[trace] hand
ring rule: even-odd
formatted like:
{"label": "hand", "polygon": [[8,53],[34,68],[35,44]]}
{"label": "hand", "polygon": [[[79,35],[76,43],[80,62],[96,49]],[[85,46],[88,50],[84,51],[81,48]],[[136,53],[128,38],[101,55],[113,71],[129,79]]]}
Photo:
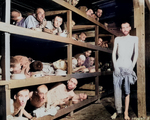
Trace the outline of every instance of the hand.
{"label": "hand", "polygon": [[117,67],[115,67],[114,75],[115,74],[117,77],[120,73],[120,69]]}
{"label": "hand", "polygon": [[57,31],[59,30],[55,29],[53,30],[53,34],[55,34],[59,32]]}

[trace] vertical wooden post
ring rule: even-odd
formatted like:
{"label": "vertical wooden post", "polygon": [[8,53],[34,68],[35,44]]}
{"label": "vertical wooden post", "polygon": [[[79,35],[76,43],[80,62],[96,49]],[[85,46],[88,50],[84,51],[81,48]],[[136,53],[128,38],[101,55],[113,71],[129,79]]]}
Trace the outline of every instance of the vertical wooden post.
{"label": "vertical wooden post", "polygon": [[145,1],[143,0],[133,0],[134,10],[134,26],[136,29],[136,35],[138,36],[139,40],[139,46],[138,50],[139,49],[137,65],[137,74],[138,78],[137,83],[137,90],[138,106],[138,117],[146,117],[146,98],[145,94],[146,96],[145,87]]}
{"label": "vertical wooden post", "polygon": [[[95,95],[99,95],[99,76],[96,76],[95,79]],[[95,67],[97,73],[98,71],[99,57],[99,51],[95,51]],[[99,31],[99,26],[95,26],[95,45],[98,45],[98,41]]]}
{"label": "vertical wooden post", "polygon": [[[10,34],[6,32],[2,34],[2,47],[1,45],[2,49],[2,79],[5,80],[10,80]],[[10,90],[6,89],[8,87],[6,86],[0,86],[0,94],[2,94],[2,97],[0,97],[0,101],[2,102],[1,105],[2,112],[0,114],[2,113],[2,117],[0,118],[1,120],[5,120],[7,119],[7,115],[11,114],[10,113]],[[10,24],[10,10],[11,0],[5,0],[5,23]]]}
{"label": "vertical wooden post", "polygon": [[110,42],[111,44],[111,49],[113,49],[115,36],[113,35],[112,34]]}
{"label": "vertical wooden post", "polygon": [[[68,74],[72,74],[72,44],[69,44],[67,48],[67,52],[68,66]],[[68,37],[71,38],[72,38],[72,12],[73,11],[69,10],[67,12],[67,23]],[[73,115],[73,111],[71,111],[70,114],[71,117]],[[71,100],[70,105],[72,105],[72,101]],[[71,2],[70,3],[71,5]]]}
{"label": "vertical wooden post", "polygon": [[72,44],[69,44],[67,47],[67,54],[68,68],[68,74],[72,74]]}
{"label": "vertical wooden post", "polygon": [[[69,44],[67,48],[67,53],[68,67],[68,74],[72,74],[72,44]],[[72,11],[68,10],[67,13],[67,23],[68,37],[71,38],[72,38],[72,27],[71,23],[72,19]]]}
{"label": "vertical wooden post", "polygon": [[69,10],[67,12],[67,23],[68,37],[71,38],[72,38],[72,12],[73,11]]}

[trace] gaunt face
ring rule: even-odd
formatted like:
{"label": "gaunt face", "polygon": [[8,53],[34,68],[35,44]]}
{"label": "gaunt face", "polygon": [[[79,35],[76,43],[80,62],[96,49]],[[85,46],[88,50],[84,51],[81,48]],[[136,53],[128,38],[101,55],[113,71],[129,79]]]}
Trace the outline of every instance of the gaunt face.
{"label": "gaunt face", "polygon": [[27,101],[29,98],[29,90],[22,90],[18,92],[16,96],[15,94],[15,97],[14,97],[19,105],[21,106],[25,106]]}
{"label": "gaunt face", "polygon": [[80,93],[79,96],[80,99],[83,100],[87,99],[87,95],[83,93]]}
{"label": "gaunt face", "polygon": [[65,70],[66,66],[66,62],[63,60],[58,60],[55,62],[53,62],[53,65],[55,69],[58,69]]}
{"label": "gaunt face", "polygon": [[92,51],[90,50],[89,50],[85,52],[85,56],[88,57],[91,55]]}
{"label": "gaunt face", "polygon": [[98,9],[96,13],[97,17],[101,17],[102,15],[102,10],[100,9]]}
{"label": "gaunt face", "polygon": [[42,85],[37,88],[37,93],[39,97],[39,99],[41,103],[45,103],[47,99],[47,95],[48,89],[45,85]]}
{"label": "gaunt face", "polygon": [[54,27],[58,28],[59,27],[61,26],[62,22],[63,21],[61,17],[57,16],[56,16],[54,20]]}
{"label": "gaunt face", "polygon": [[79,36],[79,38],[83,41],[85,41],[86,37],[87,36],[83,33],[82,32]]}
{"label": "gaunt face", "polygon": [[86,12],[86,16],[87,15],[92,17],[93,11],[94,10],[90,9]]}
{"label": "gaunt face", "polygon": [[85,59],[78,58],[77,62],[77,66],[82,66],[85,61]]}
{"label": "gaunt face", "polygon": [[75,78],[71,78],[68,82],[67,86],[68,90],[72,90],[76,88],[78,82],[77,81]]}
{"label": "gaunt face", "polygon": [[98,41],[98,45],[101,46],[103,41],[102,38],[99,38]]}
{"label": "gaunt face", "polygon": [[20,19],[21,15],[19,12],[13,11],[11,13],[11,19],[15,21],[18,21]]}
{"label": "gaunt face", "polygon": [[11,71],[15,74],[20,74],[21,72],[21,67],[20,63],[16,63],[15,66],[10,68]]}
{"label": "gaunt face", "polygon": [[131,27],[129,23],[123,23],[121,26],[121,30],[126,37],[129,33],[131,29]]}
{"label": "gaunt face", "polygon": [[45,11],[41,8],[39,8],[36,13],[36,19],[41,23],[42,23],[45,17]]}
{"label": "gaunt face", "polygon": [[91,67],[94,63],[95,62],[95,58],[94,57],[90,57],[90,65]]}

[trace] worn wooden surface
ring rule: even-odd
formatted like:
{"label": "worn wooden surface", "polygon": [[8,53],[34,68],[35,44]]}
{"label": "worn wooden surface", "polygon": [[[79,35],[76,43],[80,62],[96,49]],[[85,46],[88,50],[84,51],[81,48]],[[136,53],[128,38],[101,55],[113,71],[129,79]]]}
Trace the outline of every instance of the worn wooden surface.
{"label": "worn wooden surface", "polygon": [[36,119],[39,120],[48,120],[51,119],[49,120],[57,118],[65,114],[69,113],[69,112],[79,108],[88,104],[92,102],[96,101],[99,96],[94,96],[94,97],[87,99],[76,104],[70,106],[64,109],[59,110],[55,116],[54,117],[50,116],[46,116]]}
{"label": "worn wooden surface", "polygon": [[136,35],[138,36],[139,40],[139,46],[138,50],[139,49],[137,65],[137,74],[138,78],[137,83],[137,90],[138,106],[138,117],[146,117],[146,100],[145,83],[145,1],[143,0],[133,0],[134,8],[134,26],[136,29]]}

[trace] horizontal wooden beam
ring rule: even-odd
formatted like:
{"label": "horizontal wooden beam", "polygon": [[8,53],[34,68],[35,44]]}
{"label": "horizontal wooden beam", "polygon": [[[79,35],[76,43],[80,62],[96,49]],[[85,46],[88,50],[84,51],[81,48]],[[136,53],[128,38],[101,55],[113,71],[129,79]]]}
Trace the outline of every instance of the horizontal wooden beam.
{"label": "horizontal wooden beam", "polygon": [[100,96],[94,96],[94,97],[87,99],[76,104],[74,104],[70,106],[66,107],[68,108],[60,109],[54,117],[50,116],[46,116],[39,118],[36,119],[39,120],[52,120],[57,118],[70,112],[74,110],[84,106],[92,102],[96,101],[99,97]]}
{"label": "horizontal wooden beam", "polygon": [[60,42],[64,44],[64,43],[68,44],[77,45],[75,46],[85,47],[90,49],[97,50],[109,53],[112,53],[112,50],[101,48],[101,47],[86,43],[81,43],[83,42],[76,41],[70,38],[62,37],[61,37],[57,35],[50,34],[43,32],[36,31],[29,29],[16,26],[4,23],[5,22],[0,22],[0,31],[7,32],[13,34],[25,36],[30,37],[36,38],[43,39],[51,41]]}
{"label": "horizontal wooden beam", "polygon": [[[95,31],[87,31],[83,33],[86,33],[87,38],[91,37],[95,37]],[[112,36],[112,34],[100,34],[97,36],[101,37],[105,37]],[[78,32],[76,33],[74,34],[81,34]]]}
{"label": "horizontal wooden beam", "polygon": [[85,30],[91,29],[95,29],[95,25],[77,25],[73,26],[72,30],[74,31]]}
{"label": "horizontal wooden beam", "polygon": [[67,12],[67,10],[58,10],[56,11],[47,11],[45,12],[45,16],[50,16],[59,14],[63,14]]}
{"label": "horizontal wooden beam", "polygon": [[112,75],[112,72],[96,72],[94,73],[83,73],[69,74],[65,76],[47,76],[36,78],[32,78],[31,76],[31,78],[16,80],[3,81],[2,79],[0,82],[0,86],[8,85],[9,86],[8,88],[10,89],[17,88],[21,87],[30,86],[41,84],[45,84],[58,82],[65,81],[70,80],[68,79],[75,77],[73,78],[80,79],[85,78],[98,76],[105,75]]}
{"label": "horizontal wooden beam", "polygon": [[117,36],[117,34],[116,33],[106,29],[106,27],[101,23],[97,21],[91,17],[87,15],[83,12],[75,7],[64,1],[60,0],[51,0],[60,5],[61,5],[66,8],[72,11],[85,18],[90,21],[99,26],[110,33]]}

